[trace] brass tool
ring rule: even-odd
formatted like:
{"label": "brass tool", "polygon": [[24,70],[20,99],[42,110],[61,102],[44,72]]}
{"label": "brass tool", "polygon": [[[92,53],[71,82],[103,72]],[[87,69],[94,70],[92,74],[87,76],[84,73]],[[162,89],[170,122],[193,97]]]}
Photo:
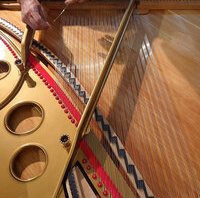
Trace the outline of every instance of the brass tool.
{"label": "brass tool", "polygon": [[21,43],[21,57],[23,65],[23,69],[26,69],[27,60],[29,55],[31,44],[32,46],[33,37],[34,39],[35,30],[34,30],[28,25],[26,25],[26,26],[23,37]]}
{"label": "brass tool", "polygon": [[[9,102],[13,100],[13,99],[17,94],[21,88],[25,80],[27,79],[28,75],[28,70],[26,66],[27,60],[29,54],[30,46],[31,46],[35,31],[29,26],[27,24],[26,26],[22,40],[21,45],[21,59],[23,60],[17,60],[15,63],[18,68],[19,68],[20,72],[20,77],[18,81],[12,90],[9,94],[4,100],[0,102],[0,110],[4,108]],[[9,40],[10,43],[13,43],[10,40]],[[2,35],[1,31],[0,34],[1,35]],[[14,44],[10,44],[12,45]]]}

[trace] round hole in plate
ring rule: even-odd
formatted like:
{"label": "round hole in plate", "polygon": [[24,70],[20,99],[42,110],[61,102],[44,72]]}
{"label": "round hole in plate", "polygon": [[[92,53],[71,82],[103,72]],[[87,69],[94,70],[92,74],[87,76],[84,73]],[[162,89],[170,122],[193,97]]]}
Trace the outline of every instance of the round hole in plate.
{"label": "round hole in plate", "polygon": [[15,178],[20,181],[30,181],[37,178],[43,174],[46,168],[47,164],[47,156],[46,152],[42,147],[35,145],[25,145],[16,152],[11,160],[10,165],[10,169],[11,173],[14,177]]}
{"label": "round hole in plate", "polygon": [[44,113],[42,108],[38,103],[32,102],[24,102],[16,105],[12,108],[9,111],[5,118],[5,125],[8,130],[12,133],[17,135],[21,135],[29,133],[34,131],[37,129],[38,129],[42,122],[44,117]]}
{"label": "round hole in plate", "polygon": [[10,71],[10,65],[7,61],[1,60],[0,61],[0,81],[2,79],[8,75]]}

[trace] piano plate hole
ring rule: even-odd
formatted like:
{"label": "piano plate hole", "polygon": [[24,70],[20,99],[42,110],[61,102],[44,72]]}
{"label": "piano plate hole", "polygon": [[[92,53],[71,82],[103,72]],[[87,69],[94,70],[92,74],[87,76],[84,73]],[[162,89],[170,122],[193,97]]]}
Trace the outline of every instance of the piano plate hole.
{"label": "piano plate hole", "polygon": [[5,118],[5,125],[8,130],[12,133],[17,135],[21,135],[29,133],[34,131],[37,129],[38,129],[42,122],[44,117],[44,113],[42,107],[38,104],[34,102],[23,102],[25,103],[20,103],[11,108]]}
{"label": "piano plate hole", "polygon": [[9,63],[3,60],[0,60],[0,80],[6,77],[9,73],[11,68]]}
{"label": "piano plate hole", "polygon": [[10,166],[10,171],[14,178],[20,181],[30,181],[37,178],[43,174],[46,168],[47,164],[47,156],[46,152],[42,147],[35,145],[26,145],[22,147],[13,155],[15,156],[11,159]]}

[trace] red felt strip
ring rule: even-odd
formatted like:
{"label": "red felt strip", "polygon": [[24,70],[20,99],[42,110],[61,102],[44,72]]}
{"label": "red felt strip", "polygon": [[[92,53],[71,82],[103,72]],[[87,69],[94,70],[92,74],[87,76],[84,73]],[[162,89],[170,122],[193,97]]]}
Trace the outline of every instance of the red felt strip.
{"label": "red felt strip", "polygon": [[79,122],[81,117],[80,113],[77,110],[68,98],[57,84],[54,80],[40,64],[32,55],[30,55],[29,60],[33,68],[37,69],[37,70],[47,82],[48,83],[47,86],[49,85],[55,91],[57,95],[57,98],[56,98],[58,101],[58,103],[60,98],[63,103],[64,103],[69,110],[70,112],[77,121]]}
{"label": "red felt strip", "polygon": [[117,198],[122,198],[122,197],[121,193],[117,190],[117,188],[112,182],[110,178],[104,170],[99,161],[94,154],[90,148],[85,140],[82,140],[80,143],[80,147],[88,159],[90,163],[93,167],[99,176],[106,187],[110,192],[112,196],[112,197]]}
{"label": "red felt strip", "polygon": [[[34,72],[38,74],[38,75],[44,82],[53,94],[58,101],[59,104],[61,104],[61,108],[67,107],[69,109],[65,109],[66,113],[69,110],[70,112],[76,120],[78,122],[80,121],[81,115],[68,98],[54,80],[48,73],[39,63],[32,55],[30,55],[29,60],[33,68],[33,69],[38,70]],[[118,198],[122,198],[122,196],[107,174],[104,170],[100,163],[88,145],[84,139],[80,143],[80,147],[97,173],[106,187],[110,192],[112,196],[113,197]],[[18,57],[14,50],[11,47],[6,40],[1,37],[0,38],[0,39],[9,50],[15,59],[18,59]],[[69,118],[73,121],[71,122],[74,123],[74,122],[73,118]],[[106,191],[104,191],[104,194],[106,194]]]}

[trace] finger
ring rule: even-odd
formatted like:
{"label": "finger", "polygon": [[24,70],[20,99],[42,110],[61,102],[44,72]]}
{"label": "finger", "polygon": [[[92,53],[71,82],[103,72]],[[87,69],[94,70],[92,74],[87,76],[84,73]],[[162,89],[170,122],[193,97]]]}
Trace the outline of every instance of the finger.
{"label": "finger", "polygon": [[82,3],[88,1],[86,0],[65,0],[65,4],[67,5],[77,3]]}
{"label": "finger", "polygon": [[31,28],[35,30],[38,29],[38,25],[36,21],[31,17],[25,22],[25,23],[29,25]]}
{"label": "finger", "polygon": [[44,21],[45,21],[46,25],[45,29],[49,28],[50,26],[50,24],[48,23],[46,15],[43,7],[41,5],[39,8],[40,17],[41,16]]}
{"label": "finger", "polygon": [[32,28],[35,30],[39,30],[48,28],[49,26],[48,22],[45,21],[41,19],[42,18],[36,15],[38,14],[33,14],[35,15],[32,15],[28,18],[27,19],[25,22],[26,23]]}
{"label": "finger", "polygon": [[45,29],[49,27],[49,23],[47,22],[45,17],[44,16],[44,15],[39,14],[42,13],[38,10],[32,13],[32,21],[37,28],[38,29]]}
{"label": "finger", "polygon": [[78,0],[65,0],[65,4],[73,4],[78,2]]}
{"label": "finger", "polygon": [[47,18],[44,10],[42,6],[39,6],[38,9],[38,11],[42,19],[47,22]]}
{"label": "finger", "polygon": [[22,15],[22,21],[28,25],[33,29],[36,29],[36,25],[34,21],[30,19],[33,17],[31,17],[31,13],[29,12],[28,12]]}

